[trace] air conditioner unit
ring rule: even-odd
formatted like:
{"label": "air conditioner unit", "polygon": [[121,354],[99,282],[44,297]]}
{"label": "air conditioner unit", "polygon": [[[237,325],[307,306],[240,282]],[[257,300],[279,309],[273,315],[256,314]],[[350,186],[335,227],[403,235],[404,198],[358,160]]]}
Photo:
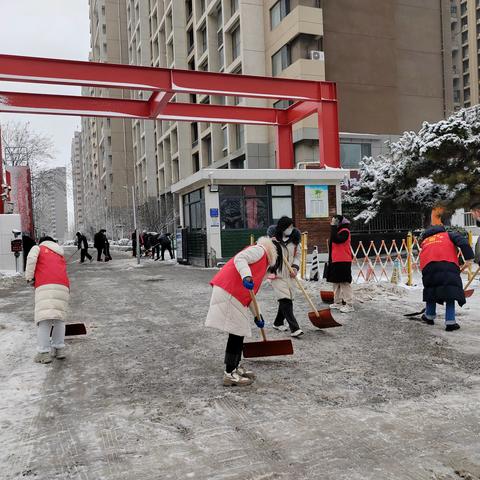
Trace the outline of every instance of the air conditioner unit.
{"label": "air conditioner unit", "polygon": [[312,50],[311,52],[310,50],[310,57],[312,60],[323,61],[324,61],[325,58],[324,53],[323,51]]}

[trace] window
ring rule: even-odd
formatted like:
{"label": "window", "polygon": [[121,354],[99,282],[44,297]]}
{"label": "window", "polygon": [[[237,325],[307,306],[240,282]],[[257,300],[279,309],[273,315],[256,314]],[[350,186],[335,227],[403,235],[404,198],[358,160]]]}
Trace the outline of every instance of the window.
{"label": "window", "polygon": [[228,130],[227,125],[223,125],[222,128],[222,151],[224,156],[226,156],[228,152]]}
{"label": "window", "polygon": [[287,16],[290,11],[290,4],[289,0],[279,0],[270,10],[270,16],[271,30],[278,26],[285,16]]}
{"label": "window", "polygon": [[282,72],[286,68],[291,64],[291,48],[289,44],[286,44],[276,53],[272,57],[272,76],[276,76]]}
{"label": "window", "polygon": [[273,104],[273,108],[278,109],[285,110],[289,108],[294,102],[290,100],[279,100]]}
{"label": "window", "polygon": [[371,156],[371,144],[367,143],[341,143],[340,148],[341,162],[342,168],[358,169],[361,160],[366,156]]}
{"label": "window", "polygon": [[205,228],[205,217],[204,194],[203,189],[200,189],[183,196],[185,226],[192,230],[200,230]]}
{"label": "window", "polygon": [[192,28],[187,31],[187,54],[188,54],[193,50],[194,46],[194,35],[193,28]]}
{"label": "window", "polygon": [[201,29],[199,33],[200,35],[200,54],[201,54],[206,51],[207,47],[207,34],[206,25],[204,25],[202,29]]}
{"label": "window", "polygon": [[239,57],[240,53],[240,26],[237,26],[232,32],[231,36],[232,38],[232,60],[234,60]]}
{"label": "window", "polygon": [[193,8],[192,4],[192,0],[186,0],[185,4],[186,10],[186,14],[187,24],[188,22],[192,16]]}
{"label": "window", "polygon": [[237,0],[231,0],[231,15],[233,16],[234,13],[238,10],[239,6],[239,1]]}
{"label": "window", "polygon": [[192,156],[193,167],[193,171],[194,173],[199,171],[200,169],[200,160],[199,155],[200,154],[196,153]]}
{"label": "window", "polygon": [[237,124],[236,127],[236,148],[239,149],[243,146],[245,141],[244,134],[244,125]]}
{"label": "window", "polygon": [[292,187],[288,185],[283,186],[271,186],[272,223],[275,223],[283,216],[293,217],[292,198]]}
{"label": "window", "polygon": [[198,145],[198,123],[192,123],[191,126],[192,145],[192,147],[194,147]]}
{"label": "window", "polygon": [[212,146],[211,137],[207,135],[202,141],[204,147],[203,154],[205,157],[207,166],[212,164]]}
{"label": "window", "polygon": [[220,186],[219,190],[221,229],[246,229],[266,228],[269,224],[268,193],[267,186]]}
{"label": "window", "polygon": [[105,34],[106,34],[106,24],[102,24],[102,33]]}

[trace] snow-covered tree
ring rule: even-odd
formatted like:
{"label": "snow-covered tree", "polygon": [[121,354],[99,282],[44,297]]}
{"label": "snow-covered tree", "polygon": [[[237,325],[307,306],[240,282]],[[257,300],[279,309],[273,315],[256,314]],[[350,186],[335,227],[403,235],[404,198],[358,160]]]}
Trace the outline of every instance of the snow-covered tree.
{"label": "snow-covered tree", "polygon": [[361,162],[359,182],[346,194],[345,202],[359,212],[358,218],[367,222],[381,212],[392,210],[419,210],[426,211],[437,205],[444,205],[450,210],[468,206],[471,201],[480,197],[480,107],[476,106],[456,113],[447,119],[434,123],[425,122],[419,132],[405,132],[398,141],[390,144],[388,154],[366,158]]}

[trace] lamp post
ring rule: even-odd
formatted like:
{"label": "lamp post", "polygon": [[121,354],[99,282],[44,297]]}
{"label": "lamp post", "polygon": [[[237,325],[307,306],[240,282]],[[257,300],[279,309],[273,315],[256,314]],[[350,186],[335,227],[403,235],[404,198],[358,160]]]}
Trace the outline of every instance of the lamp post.
{"label": "lamp post", "polygon": [[[136,203],[135,190],[133,185],[132,188],[132,194],[133,214],[134,226],[136,238],[136,250],[137,264],[140,264],[140,250],[139,233],[137,224],[136,207]],[[124,186],[125,189],[127,189],[127,196],[128,194],[128,186]]]}

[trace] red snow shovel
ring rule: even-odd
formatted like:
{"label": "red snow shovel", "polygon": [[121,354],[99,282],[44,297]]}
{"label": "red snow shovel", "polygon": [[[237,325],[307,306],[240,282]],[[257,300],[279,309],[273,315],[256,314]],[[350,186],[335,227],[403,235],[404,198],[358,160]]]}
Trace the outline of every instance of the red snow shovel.
{"label": "red snow shovel", "polygon": [[324,290],[320,291],[320,295],[323,302],[327,304],[333,304],[334,302],[334,292],[332,291],[322,291]]}
{"label": "red snow shovel", "polygon": [[480,265],[479,267],[471,278],[466,285],[464,289],[464,293],[466,298],[468,298],[472,296],[474,292],[474,289],[468,289],[468,288],[476,277],[480,272]]}
{"label": "red snow shovel", "polygon": [[[252,342],[244,343],[243,348],[243,355],[245,358],[262,357],[272,356],[293,355],[293,345],[291,339],[281,340],[267,340],[263,327],[260,329],[263,341],[257,342]],[[254,307],[255,314],[258,319],[260,318],[260,311],[254,292],[250,290],[250,293]]]}
{"label": "red snow shovel", "polygon": [[319,311],[317,309],[313,303],[310,297],[301,283],[298,279],[294,271],[284,257],[284,263],[288,269],[291,274],[295,274],[295,280],[299,289],[302,291],[305,297],[309,303],[313,311],[308,313],[309,319],[313,325],[320,329],[326,328],[330,328],[342,326],[342,324],[336,322],[331,313],[330,309],[323,309]]}

